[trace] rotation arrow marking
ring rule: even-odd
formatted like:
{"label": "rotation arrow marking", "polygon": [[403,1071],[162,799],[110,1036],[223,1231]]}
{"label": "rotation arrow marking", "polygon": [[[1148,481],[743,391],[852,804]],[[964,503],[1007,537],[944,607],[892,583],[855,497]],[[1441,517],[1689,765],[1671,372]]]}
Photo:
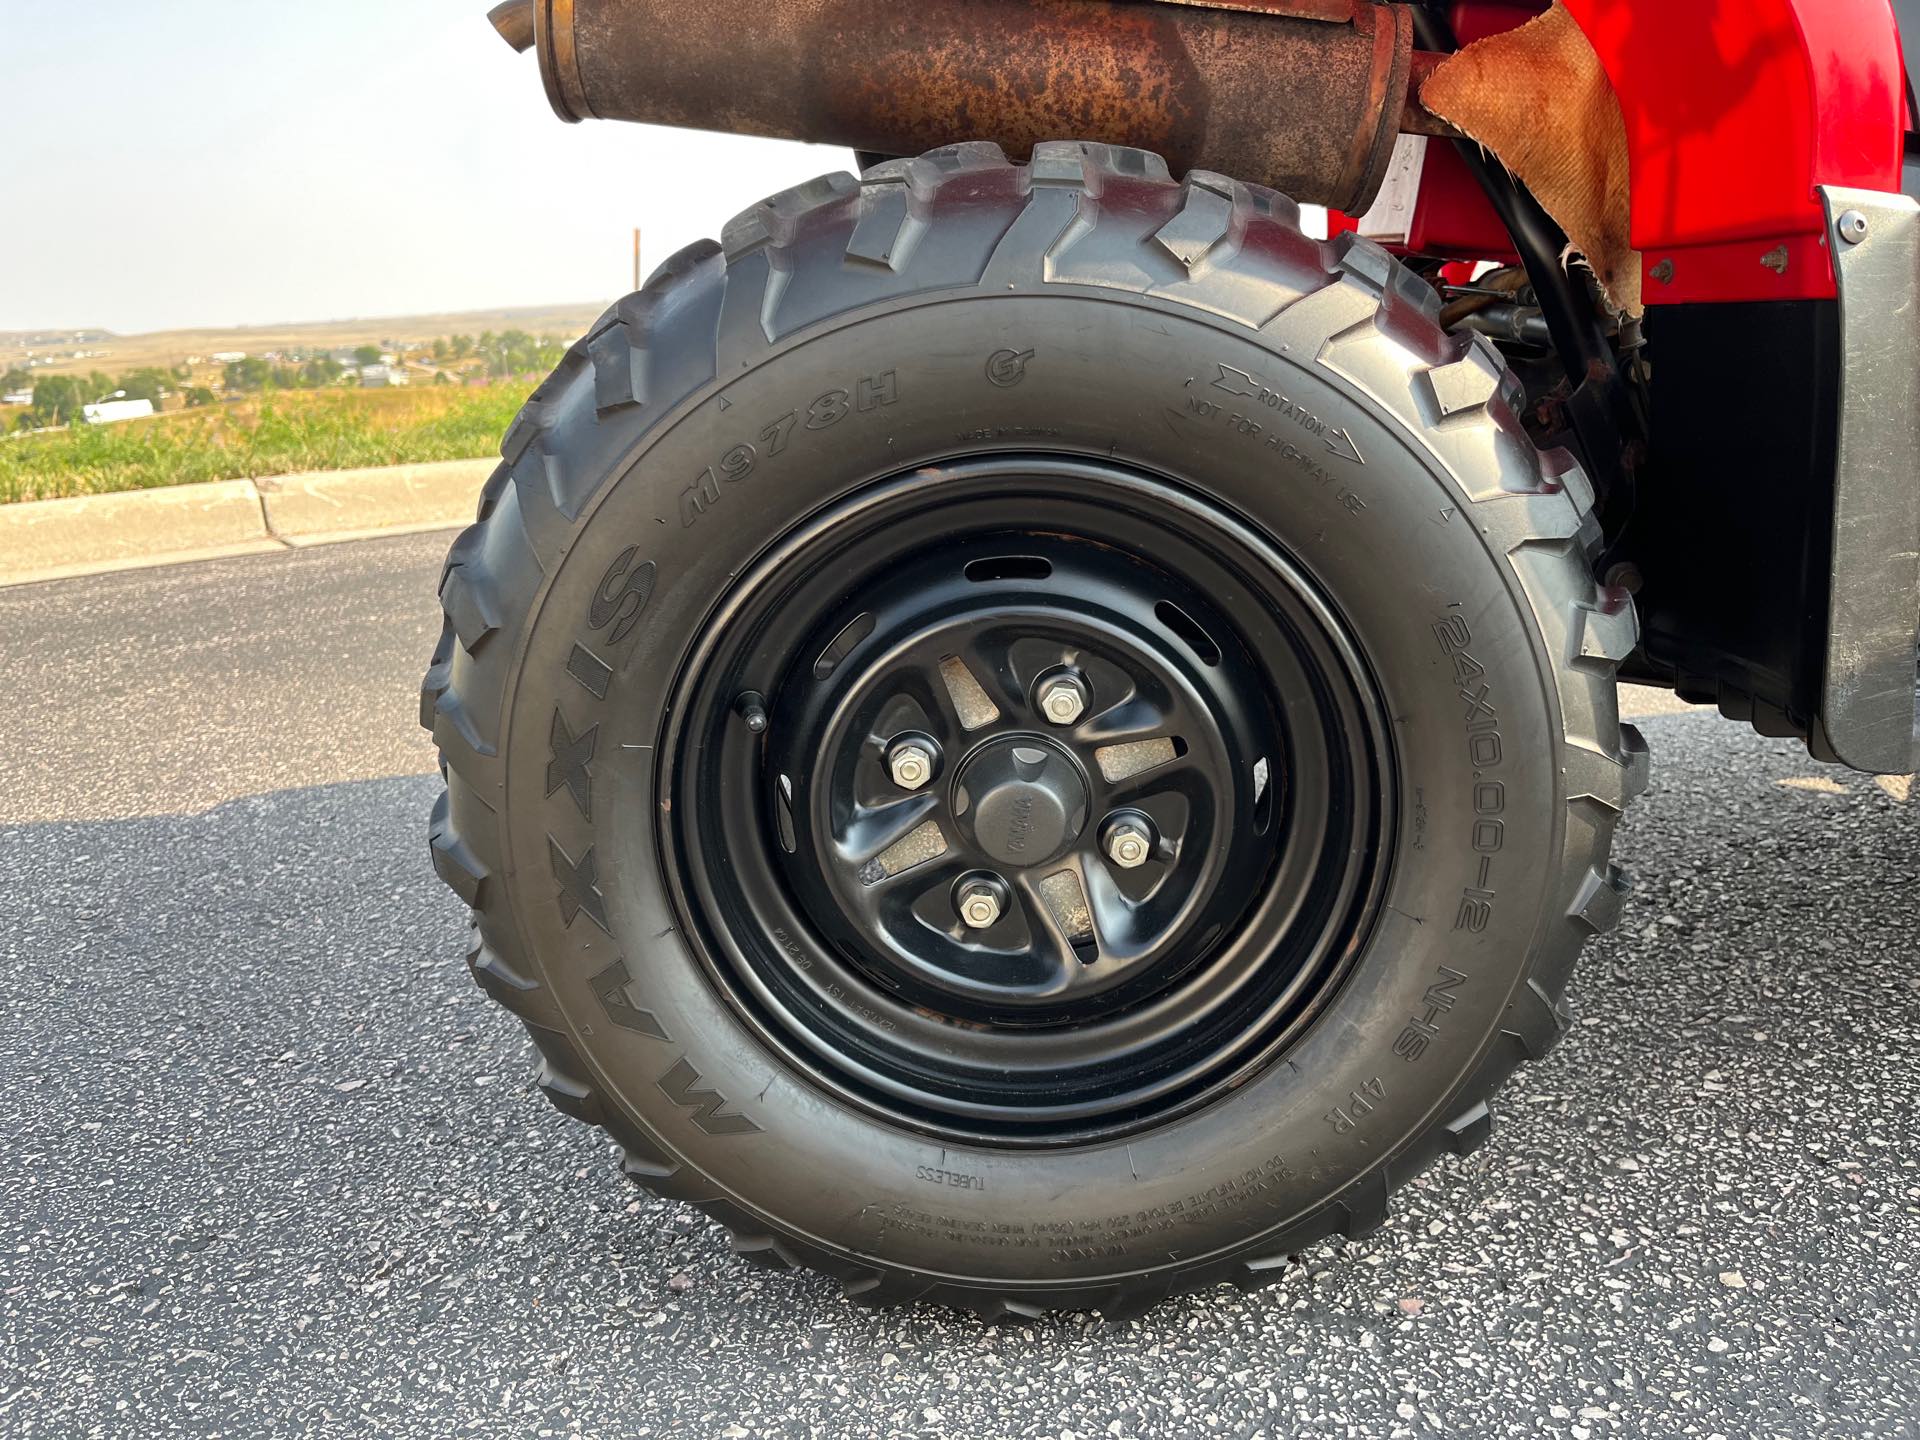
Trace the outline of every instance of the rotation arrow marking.
{"label": "rotation arrow marking", "polygon": [[1322,437],[1331,453],[1364,466],[1366,462],[1357,445],[1345,429],[1341,428],[1333,431]]}

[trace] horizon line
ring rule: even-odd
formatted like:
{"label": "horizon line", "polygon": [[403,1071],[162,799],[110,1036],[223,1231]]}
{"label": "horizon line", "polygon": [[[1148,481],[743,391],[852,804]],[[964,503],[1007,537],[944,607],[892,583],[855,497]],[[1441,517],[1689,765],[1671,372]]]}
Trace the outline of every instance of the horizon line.
{"label": "horizon line", "polygon": [[455,310],[435,309],[374,315],[339,316],[320,319],[280,319],[251,323],[179,325],[144,331],[118,331],[106,326],[93,325],[9,327],[0,326],[0,336],[12,337],[43,333],[68,334],[85,331],[127,340],[185,333],[227,331],[264,330],[287,327],[356,324],[369,325],[396,321],[489,314],[511,314],[549,310],[603,308],[608,301],[580,300],[517,305],[480,306]]}

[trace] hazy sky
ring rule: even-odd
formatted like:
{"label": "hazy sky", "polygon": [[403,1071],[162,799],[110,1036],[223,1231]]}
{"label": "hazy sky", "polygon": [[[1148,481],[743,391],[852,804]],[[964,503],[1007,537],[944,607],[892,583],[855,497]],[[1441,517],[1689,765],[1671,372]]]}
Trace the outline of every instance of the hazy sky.
{"label": "hazy sky", "polygon": [[360,317],[610,299],[630,288],[632,226],[643,227],[647,269],[771,191],[852,163],[848,151],[602,122],[566,126],[550,113],[532,55],[515,55],[488,26],[482,0],[0,0],[0,330],[97,325],[119,332]]}

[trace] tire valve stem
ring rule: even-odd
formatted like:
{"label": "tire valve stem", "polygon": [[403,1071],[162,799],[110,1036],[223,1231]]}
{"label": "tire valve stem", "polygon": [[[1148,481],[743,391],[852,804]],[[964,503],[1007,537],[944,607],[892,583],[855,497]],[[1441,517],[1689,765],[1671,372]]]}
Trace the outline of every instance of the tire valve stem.
{"label": "tire valve stem", "polygon": [[764,696],[759,692],[750,690],[741,693],[734,703],[734,709],[751,733],[758,735],[768,730],[769,721]]}

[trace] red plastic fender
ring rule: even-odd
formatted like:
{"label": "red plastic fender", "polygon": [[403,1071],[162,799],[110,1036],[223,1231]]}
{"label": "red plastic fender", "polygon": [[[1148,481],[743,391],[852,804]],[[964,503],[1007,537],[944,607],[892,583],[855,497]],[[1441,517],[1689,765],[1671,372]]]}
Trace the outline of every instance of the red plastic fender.
{"label": "red plastic fender", "polygon": [[[1827,183],[1898,192],[1906,122],[1904,70],[1891,0],[1563,0],[1593,45],[1620,99],[1630,153],[1631,241],[1642,252],[1646,304],[1826,298],[1837,293],[1816,186]],[[1418,253],[1510,259],[1505,236],[1463,164],[1432,145],[1405,248]],[[1542,7],[1524,0],[1461,0],[1451,8],[1455,31],[1463,43],[1522,23]]]}
{"label": "red plastic fender", "polygon": [[1642,252],[1647,303],[1832,297],[1836,288],[1816,186],[1829,183],[1898,192],[1905,127],[1905,85],[1899,39],[1889,0],[1564,0],[1594,47],[1621,101],[1630,155],[1631,241]]}

